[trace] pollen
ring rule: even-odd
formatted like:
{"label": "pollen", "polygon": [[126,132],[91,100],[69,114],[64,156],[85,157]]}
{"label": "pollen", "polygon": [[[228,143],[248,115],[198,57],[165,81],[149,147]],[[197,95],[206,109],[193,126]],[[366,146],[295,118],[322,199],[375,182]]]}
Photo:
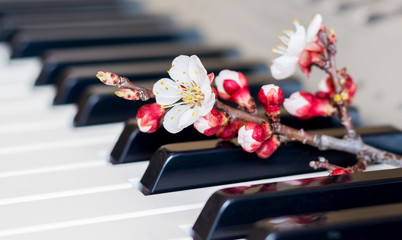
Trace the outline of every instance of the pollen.
{"label": "pollen", "polygon": [[178,112],[180,112],[180,109],[178,109]]}
{"label": "pollen", "polygon": [[167,72],[168,73],[170,73],[169,69]]}
{"label": "pollen", "polygon": [[336,94],[333,99],[335,103],[336,102],[338,102],[342,99],[341,98],[340,94]]}
{"label": "pollen", "polygon": [[192,115],[193,117],[195,114],[195,112],[193,112]]}
{"label": "pollen", "polygon": [[196,72],[195,70],[195,74],[198,74],[197,70]]}
{"label": "pollen", "polygon": [[292,22],[293,24],[294,22],[294,24],[298,22],[298,19],[296,17]]}
{"label": "pollen", "polygon": [[163,83],[165,82],[161,82],[161,85],[165,84]]}
{"label": "pollen", "polygon": [[186,72],[183,72],[184,75]]}
{"label": "pollen", "polygon": [[168,90],[168,87],[165,87],[166,90]]}
{"label": "pollen", "polygon": [[171,120],[175,119],[173,118],[175,117],[171,117]]}
{"label": "pollen", "polygon": [[156,92],[156,94],[159,94],[159,92]]}

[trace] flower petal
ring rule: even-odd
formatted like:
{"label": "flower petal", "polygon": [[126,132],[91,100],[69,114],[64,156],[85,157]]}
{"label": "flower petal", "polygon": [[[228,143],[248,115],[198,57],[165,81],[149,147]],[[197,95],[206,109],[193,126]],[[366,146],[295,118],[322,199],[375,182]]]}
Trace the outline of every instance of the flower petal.
{"label": "flower petal", "polygon": [[179,121],[179,128],[183,129],[191,125],[200,117],[201,117],[201,112],[202,108],[198,106],[193,107],[195,108],[190,108],[184,112]]}
{"label": "flower petal", "polygon": [[315,41],[317,37],[317,34],[321,26],[322,22],[322,17],[320,14],[316,14],[311,22],[308,27],[306,37],[306,42],[308,42]]}
{"label": "flower petal", "polygon": [[197,85],[199,85],[204,81],[208,81],[208,84],[210,81],[208,77],[207,72],[205,68],[198,57],[196,55],[192,55],[190,58],[190,61],[188,67],[188,72],[190,79],[194,81]]}
{"label": "flower petal", "polygon": [[296,67],[298,62],[298,57],[294,56],[282,55],[284,56],[279,57],[275,59],[272,66],[271,67],[271,71],[272,75],[275,79],[280,80],[286,78],[290,76],[296,71]]}
{"label": "flower petal", "polygon": [[302,50],[303,50],[306,43],[306,37],[305,28],[296,21],[294,23],[296,27],[296,32],[291,36],[289,41],[287,50],[286,55],[297,56],[299,55]]}
{"label": "flower petal", "polygon": [[180,85],[170,79],[166,78],[163,78],[156,82],[153,87],[153,92],[155,96],[156,100],[156,102],[160,105],[167,105],[172,104],[176,102],[182,98],[182,89]]}
{"label": "flower petal", "polygon": [[170,76],[174,81],[178,81],[181,83],[191,83],[188,72],[188,69],[190,61],[190,57],[185,55],[180,55],[173,60],[172,65],[172,66],[169,71],[168,70]]}
{"label": "flower petal", "polygon": [[169,132],[174,134],[180,132],[183,128],[185,128],[180,125],[180,120],[185,112],[189,110],[191,106],[187,105],[176,105],[167,112],[164,117],[163,124],[164,128]]}
{"label": "flower petal", "polygon": [[214,105],[215,101],[215,95],[213,92],[208,99],[207,97],[202,103],[202,107],[201,111],[200,116],[204,116],[208,114],[212,109]]}

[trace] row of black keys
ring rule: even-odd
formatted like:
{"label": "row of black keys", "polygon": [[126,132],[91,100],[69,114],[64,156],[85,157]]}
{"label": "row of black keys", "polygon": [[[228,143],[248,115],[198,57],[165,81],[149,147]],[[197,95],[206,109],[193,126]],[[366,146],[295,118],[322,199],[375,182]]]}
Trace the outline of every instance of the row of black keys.
{"label": "row of black keys", "polygon": [[[146,87],[159,78],[164,77],[172,59],[179,54],[198,54],[209,71],[216,72],[225,68],[245,72],[250,80],[251,92],[255,96],[261,85],[273,81],[267,77],[267,70],[264,62],[227,59],[237,55],[232,47],[211,47],[199,45],[196,33],[192,30],[180,30],[166,17],[144,15],[138,9],[138,4],[130,3],[133,7],[129,17],[121,14],[122,4],[109,0],[97,2],[96,7],[89,1],[80,8],[70,3],[46,4],[45,0],[29,14],[23,13],[24,7],[3,7],[1,26],[1,38],[11,43],[13,57],[41,55],[44,66],[40,75],[36,81],[36,85],[53,83],[58,87],[54,104],[78,103],[79,110],[75,119],[75,126],[121,121],[133,116],[139,104],[121,100],[114,96],[112,87],[93,86],[100,83],[94,76],[98,70],[112,71],[139,81]],[[353,164],[355,160],[353,156],[335,151],[319,152],[315,149],[295,143],[289,143],[283,146],[268,160],[258,160],[254,155],[243,152],[235,142],[224,143],[204,136],[189,128],[179,135],[170,135],[162,129],[151,135],[139,132],[134,119],[126,122],[126,126],[111,154],[111,162],[116,163],[150,160],[149,166],[141,181],[144,193],[151,194],[289,175],[314,171],[308,165],[309,161],[325,156],[336,164],[344,166]],[[194,228],[196,238],[230,238],[244,235],[250,230],[251,224],[262,218],[294,214],[310,214],[311,219],[322,219],[322,214],[312,214],[316,212],[401,201],[398,193],[383,200],[372,200],[373,196],[357,195],[358,202],[349,200],[342,204],[335,197],[352,197],[350,192],[334,192],[332,188],[354,183],[355,175],[300,181],[303,188],[295,192],[283,191],[293,208],[288,206],[278,193],[279,185],[285,183],[222,190],[213,195],[201,214]],[[402,153],[397,143],[402,139],[401,132],[391,127],[360,128],[365,142],[390,151]],[[282,119],[285,124],[306,129],[338,126],[335,119],[315,119],[309,122],[301,122],[284,114]],[[300,83],[294,79],[277,82],[287,95],[300,89]],[[250,237],[258,238],[267,234],[268,229],[274,229],[273,221],[260,223]],[[372,180],[386,184],[387,180],[380,176],[365,173],[358,176],[367,179],[363,184],[370,184]],[[400,187],[391,181],[393,185],[367,191],[377,196],[384,196],[383,191]],[[342,136],[342,129],[322,131],[334,136]],[[323,185],[319,188],[308,188],[311,182],[318,182]],[[352,109],[355,123],[359,124],[356,110]],[[51,25],[41,25],[49,18],[53,20]],[[340,237],[342,233],[332,233],[329,238]],[[42,13],[50,10],[51,14],[41,18]],[[105,16],[112,21],[106,24],[102,22]],[[288,219],[302,219],[307,223],[307,216]],[[319,203],[310,202],[312,198],[320,199]],[[327,184],[342,181],[337,185]],[[80,48],[95,45],[99,47]],[[372,199],[365,204],[365,198]],[[274,236],[288,236],[283,233]],[[328,197],[332,202],[321,197]],[[294,210],[285,211],[281,208]]]}

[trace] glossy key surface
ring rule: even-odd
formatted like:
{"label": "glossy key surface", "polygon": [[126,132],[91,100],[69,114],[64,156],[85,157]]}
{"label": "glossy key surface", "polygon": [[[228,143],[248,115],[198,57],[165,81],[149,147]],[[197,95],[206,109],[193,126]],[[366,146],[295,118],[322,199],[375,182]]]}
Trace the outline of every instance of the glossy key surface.
{"label": "glossy key surface", "polygon": [[[260,159],[256,154],[244,152],[237,142],[222,142],[218,140],[209,140],[165,145],[158,149],[152,157],[149,165],[141,180],[142,190],[145,194],[151,194],[223,184],[262,179],[312,172],[316,171],[309,166],[309,162],[318,160],[319,155],[324,157],[334,164],[346,167],[353,165],[356,161],[356,157],[351,154],[334,150],[320,151],[316,148],[296,142],[289,142],[280,146],[268,159]],[[393,128],[366,128],[356,129],[361,135],[363,140],[374,145],[382,144],[384,150],[392,150],[396,153],[402,154],[401,149],[393,148],[393,143],[402,141],[402,132]],[[313,133],[329,135],[336,137],[342,136],[344,130],[340,128],[335,131],[312,131]],[[136,145],[139,149],[142,144],[147,145],[145,141]]]}
{"label": "glossy key surface", "polygon": [[278,240],[317,239],[364,239],[368,240],[387,239],[395,239],[399,234],[402,223],[402,202],[395,204],[391,204],[361,208],[342,210],[330,212],[323,212],[301,215],[287,216],[262,220],[256,223],[253,229],[247,237],[248,240],[263,240],[267,239]]}
{"label": "glossy key surface", "polygon": [[308,214],[316,212],[330,211],[344,209],[400,202],[402,198],[402,191],[394,191],[402,188],[402,169],[357,173],[353,174],[314,178],[284,182],[272,183],[243,187],[223,189],[214,193],[209,199],[193,227],[194,239],[215,239],[245,237],[251,229],[254,222],[267,218],[300,214]]}

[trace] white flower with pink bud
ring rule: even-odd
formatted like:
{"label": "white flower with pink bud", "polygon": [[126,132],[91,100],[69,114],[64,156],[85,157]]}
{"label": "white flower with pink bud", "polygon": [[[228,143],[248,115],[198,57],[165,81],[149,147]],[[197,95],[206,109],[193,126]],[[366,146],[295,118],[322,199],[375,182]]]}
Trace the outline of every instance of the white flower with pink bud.
{"label": "white flower with pink bud", "polygon": [[280,109],[282,104],[284,100],[284,94],[282,90],[276,85],[273,84],[263,85],[257,96],[259,100],[264,107],[267,114],[274,115],[276,115],[280,113]]}
{"label": "white flower with pink bud", "polygon": [[207,136],[211,136],[215,134],[219,129],[221,127],[226,124],[228,120],[227,116],[224,113],[217,111],[214,107],[207,115],[199,118],[194,124],[195,129]]}
{"label": "white flower with pink bud", "polygon": [[172,66],[168,72],[171,78],[164,78],[155,83],[153,89],[153,93],[156,99],[156,102],[166,108],[171,108],[165,115],[163,123],[165,129],[171,133],[175,133],[179,132],[184,128],[189,126],[195,122],[200,117],[207,115],[211,110],[215,102],[215,94],[212,92],[210,82],[213,75],[208,76],[207,72],[198,57],[194,55],[190,57],[182,55],[173,60]]}
{"label": "white flower with pink bud", "polygon": [[293,21],[297,31],[284,31],[285,35],[279,37],[282,43],[275,48],[272,49],[273,52],[282,55],[275,59],[271,67],[272,76],[276,79],[284,79],[292,75],[295,71],[298,63],[304,72],[308,75],[310,71],[312,61],[317,60],[318,54],[323,52],[324,50],[323,46],[319,44],[317,36],[322,24],[322,18],[320,14],[316,14],[308,27],[307,32],[303,26],[296,20]]}
{"label": "white flower with pink bud", "polygon": [[246,77],[240,72],[233,71],[229,70],[222,70],[219,74],[215,79],[216,84],[218,93],[221,98],[225,100],[234,102],[238,104],[243,108],[253,112],[253,108],[255,108],[255,104],[251,97],[248,86],[248,81]]}
{"label": "white flower with pink bud", "polygon": [[248,152],[254,152],[261,147],[265,140],[267,140],[271,135],[272,134],[270,126],[267,124],[259,124],[252,122],[248,122],[248,123],[240,128],[238,134],[238,143],[242,146],[243,150],[247,151]]}
{"label": "white flower with pink bud", "polygon": [[299,118],[300,119],[309,119],[313,117],[324,116],[330,116],[334,114],[336,110],[329,102],[319,98],[312,94],[307,92],[295,92],[289,98],[285,99],[284,104],[283,104],[286,109],[290,114]]}
{"label": "white flower with pink bud", "polygon": [[159,105],[160,104],[154,103],[150,104],[147,104],[140,107],[136,115],[137,122],[138,128],[139,126],[140,131],[147,133],[151,133],[156,131],[160,126],[161,119],[167,110],[163,108]]}

